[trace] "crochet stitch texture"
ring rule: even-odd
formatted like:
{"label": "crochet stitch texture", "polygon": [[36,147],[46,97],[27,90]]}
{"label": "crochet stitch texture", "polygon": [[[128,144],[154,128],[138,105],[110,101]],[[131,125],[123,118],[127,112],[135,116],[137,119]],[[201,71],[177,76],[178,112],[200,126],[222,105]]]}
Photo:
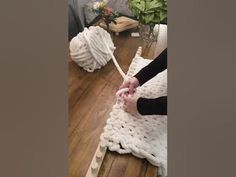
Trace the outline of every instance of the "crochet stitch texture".
{"label": "crochet stitch texture", "polygon": [[[139,116],[134,116],[128,113],[123,110],[123,102],[121,98],[118,98],[112,110],[100,138],[102,143],[106,144],[109,150],[117,152],[121,154],[130,153],[140,158],[145,158],[152,164],[161,168],[162,176],[167,176],[167,116],[157,115]],[[160,96],[167,96],[167,69],[150,80],[140,87],[137,88],[135,95],[140,96],[147,98],[156,98]],[[132,61],[128,71],[127,76],[132,76],[138,72],[142,68],[148,64],[151,60],[136,56]]]}

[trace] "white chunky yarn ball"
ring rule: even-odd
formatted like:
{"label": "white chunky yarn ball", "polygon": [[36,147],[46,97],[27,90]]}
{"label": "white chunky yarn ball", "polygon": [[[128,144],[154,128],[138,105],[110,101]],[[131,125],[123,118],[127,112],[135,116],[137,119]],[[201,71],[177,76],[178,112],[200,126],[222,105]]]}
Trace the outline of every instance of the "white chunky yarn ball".
{"label": "white chunky yarn ball", "polygon": [[108,50],[109,50],[113,53],[115,49],[115,47],[113,43],[109,33],[102,28],[98,26],[92,26],[88,28],[85,28],[83,32],[80,33],[71,40],[70,45],[70,53],[72,60],[85,70],[89,72],[93,72],[94,70],[99,69],[103,66],[105,66],[112,56],[110,55]]}

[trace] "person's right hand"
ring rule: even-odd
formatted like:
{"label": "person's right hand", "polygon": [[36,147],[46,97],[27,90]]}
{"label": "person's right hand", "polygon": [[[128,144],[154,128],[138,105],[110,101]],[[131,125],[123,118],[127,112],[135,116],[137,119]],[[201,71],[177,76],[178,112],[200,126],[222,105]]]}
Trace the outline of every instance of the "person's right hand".
{"label": "person's right hand", "polygon": [[128,88],[129,90],[129,94],[133,94],[138,86],[139,86],[139,82],[137,78],[135,77],[130,77],[132,78],[128,78],[127,80],[123,80],[125,81],[121,84],[120,89],[124,88]]}

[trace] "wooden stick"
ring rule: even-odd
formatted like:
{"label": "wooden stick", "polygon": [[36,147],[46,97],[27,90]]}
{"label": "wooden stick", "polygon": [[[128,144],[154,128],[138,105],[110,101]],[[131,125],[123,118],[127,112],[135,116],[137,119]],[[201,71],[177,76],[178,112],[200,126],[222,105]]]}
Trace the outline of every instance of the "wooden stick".
{"label": "wooden stick", "polygon": [[139,46],[135,55],[135,57],[141,56],[142,54],[142,48],[143,47]]}
{"label": "wooden stick", "polygon": [[107,150],[107,147],[103,144],[100,142],[98,145],[97,149],[90,164],[89,168],[85,177],[97,177],[98,174],[102,163]]}
{"label": "wooden stick", "polygon": [[[87,173],[85,177],[97,177],[98,174],[102,163],[106,153],[107,149],[106,145],[101,142],[99,143],[92,160],[88,169]],[[141,56],[142,52],[142,48],[143,47],[139,46],[135,55],[135,57]],[[122,71],[118,71],[121,73],[124,72],[120,69]],[[116,64],[118,63],[113,62]],[[115,60],[116,62],[115,58],[113,61]],[[116,68],[119,70],[118,68],[120,67]],[[112,55],[114,58],[113,54]]]}

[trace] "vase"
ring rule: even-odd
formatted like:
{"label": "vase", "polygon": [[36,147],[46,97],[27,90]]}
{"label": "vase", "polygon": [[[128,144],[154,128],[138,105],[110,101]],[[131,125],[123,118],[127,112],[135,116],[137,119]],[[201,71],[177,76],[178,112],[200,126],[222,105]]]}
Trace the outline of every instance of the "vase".
{"label": "vase", "polygon": [[106,25],[106,29],[109,34],[110,32],[110,26],[109,28],[110,24],[109,26],[110,23],[109,22],[105,20],[106,21],[104,21]]}
{"label": "vase", "polygon": [[139,23],[139,32],[140,36],[144,41],[148,43],[157,42],[158,38],[160,25],[155,25],[157,26],[151,25],[145,25],[141,23]]}
{"label": "vase", "polygon": [[106,25],[106,30],[110,35],[113,42],[114,39],[113,33],[110,29],[110,22],[106,21],[104,21]]}

